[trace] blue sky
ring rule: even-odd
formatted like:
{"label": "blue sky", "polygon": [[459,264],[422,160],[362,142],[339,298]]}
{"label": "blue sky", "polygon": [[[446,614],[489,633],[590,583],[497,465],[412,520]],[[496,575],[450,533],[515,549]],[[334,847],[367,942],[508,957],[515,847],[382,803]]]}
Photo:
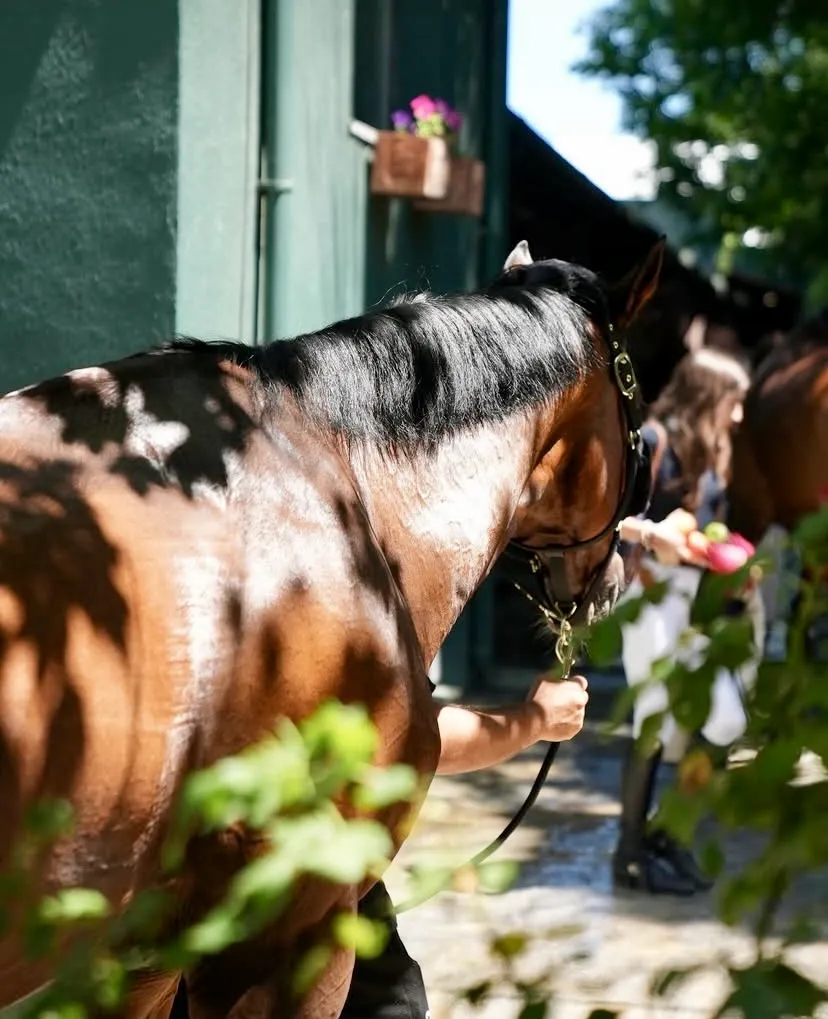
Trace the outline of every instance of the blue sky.
{"label": "blue sky", "polygon": [[585,54],[587,46],[585,33],[578,30],[585,19],[610,0],[509,0],[509,74],[507,100],[510,108],[530,124],[534,130],[611,197],[618,199],[649,196],[651,192],[646,179],[651,159],[647,143],[623,133],[620,128],[621,104],[614,92],[594,80],[581,78],[569,70],[572,63]]}

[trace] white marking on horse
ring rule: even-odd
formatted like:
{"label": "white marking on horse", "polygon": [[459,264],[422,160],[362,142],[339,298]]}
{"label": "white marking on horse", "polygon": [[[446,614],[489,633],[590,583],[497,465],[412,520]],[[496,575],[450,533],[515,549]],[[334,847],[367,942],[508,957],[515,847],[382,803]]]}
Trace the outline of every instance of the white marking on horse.
{"label": "white marking on horse", "polygon": [[116,407],[120,400],[120,387],[114,375],[107,369],[98,366],[78,369],[67,372],[64,377],[71,381],[73,390],[95,392],[99,398],[102,405],[109,409]]}
{"label": "white marking on horse", "polygon": [[[520,490],[529,465],[518,462],[514,456],[515,436],[485,428],[486,457],[507,463],[510,457],[514,462],[514,470],[502,478],[500,491],[493,493],[491,477],[479,469],[482,429],[460,434],[439,448],[431,463],[423,463],[422,470],[417,470],[418,496],[416,503],[407,506],[403,521],[409,532],[421,539],[429,555],[436,553],[450,557],[455,571],[455,609],[461,608],[488,566],[492,533],[505,516],[510,517],[517,507],[516,495]],[[404,462],[390,467],[390,473],[410,473],[410,465]]]}
{"label": "white marking on horse", "polygon": [[143,455],[154,461],[166,459],[186,442],[190,436],[190,429],[180,421],[161,420],[145,408],[145,395],[138,386],[133,384],[127,390],[124,400],[124,408],[130,421],[130,425],[124,443],[124,448],[138,455]]}

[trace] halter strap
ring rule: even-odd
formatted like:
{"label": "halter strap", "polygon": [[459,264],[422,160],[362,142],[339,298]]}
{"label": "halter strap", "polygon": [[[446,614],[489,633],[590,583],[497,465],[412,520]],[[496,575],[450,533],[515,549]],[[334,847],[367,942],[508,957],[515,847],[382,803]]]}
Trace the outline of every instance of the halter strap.
{"label": "halter strap", "polygon": [[[642,415],[637,398],[638,385],[633,366],[624,342],[610,325],[607,342],[611,357],[611,378],[618,392],[627,432],[624,485],[615,512],[605,527],[589,538],[577,540],[569,544],[554,544],[536,549],[513,539],[506,547],[506,555],[528,566],[535,592],[512,578],[512,583],[528,600],[538,607],[546,618],[561,631],[561,624],[573,616],[581,604],[589,602],[619,543],[618,526],[626,517],[645,508],[634,505],[639,502],[645,504],[649,494],[650,481],[647,455],[641,435]],[[565,554],[597,544],[611,533],[615,531],[607,554],[593,574],[585,591],[576,597],[570,589],[566,571]],[[646,471],[646,494],[641,478]]]}

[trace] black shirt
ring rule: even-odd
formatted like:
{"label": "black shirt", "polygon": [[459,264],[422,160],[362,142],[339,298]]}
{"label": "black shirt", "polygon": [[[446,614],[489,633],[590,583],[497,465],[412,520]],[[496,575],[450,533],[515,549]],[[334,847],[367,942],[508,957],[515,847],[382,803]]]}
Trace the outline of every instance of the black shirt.
{"label": "black shirt", "polygon": [[[676,510],[683,507],[688,488],[681,481],[682,473],[681,466],[675,451],[668,444],[663,452],[654,483],[650,507],[646,517],[654,522],[660,522]],[[723,519],[725,488],[721,480],[712,470],[707,470],[700,479],[700,500],[694,513],[700,530],[713,521]],[[658,441],[658,434],[651,424],[645,424],[642,429],[642,438],[650,449],[651,455],[655,457]]]}

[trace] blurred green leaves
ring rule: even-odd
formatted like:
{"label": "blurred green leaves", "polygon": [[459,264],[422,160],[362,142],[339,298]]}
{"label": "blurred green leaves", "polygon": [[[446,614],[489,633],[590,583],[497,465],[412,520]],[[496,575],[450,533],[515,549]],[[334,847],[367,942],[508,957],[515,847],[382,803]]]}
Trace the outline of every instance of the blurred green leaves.
{"label": "blurred green leaves", "polygon": [[[105,897],[95,889],[69,888],[35,901],[24,922],[25,943],[30,954],[51,959],[56,977],[44,993],[27,1000],[15,1011],[15,1019],[49,1015],[51,1019],[82,1019],[97,1009],[114,1009],[121,1003],[132,970],[149,966],[175,971],[250,937],[280,916],[301,879],[316,878],[334,885],[355,886],[385,870],[394,847],[385,825],[363,814],[408,802],[418,789],[417,776],[405,766],[380,769],[373,764],[379,744],[377,733],[364,707],[330,701],[298,727],[284,719],[272,738],[190,776],[184,786],[163,855],[166,874],[173,875],[186,860],[190,840],[233,828],[253,835],[258,854],[234,876],[223,899],[178,935],[170,937],[165,922],[171,902],[158,888],[139,893],[117,917]],[[15,862],[0,884],[0,920],[10,922],[16,908],[31,898],[29,863],[72,828],[72,813],[66,802],[41,803],[30,814]],[[370,956],[381,952],[387,932],[383,924],[341,912],[303,959],[294,976],[298,994],[321,974],[336,944]]]}
{"label": "blurred green leaves", "polygon": [[[790,539],[797,557],[805,566],[789,623],[788,655],[784,662],[762,662],[754,685],[743,691],[749,720],[741,763],[718,769],[704,748],[692,749],[679,766],[677,784],[662,795],[656,820],[685,845],[693,842],[705,817],[714,819],[718,836],[706,840],[701,858],[704,870],[719,877],[717,900],[719,915],[728,924],[748,924],[756,934],[756,964],[728,970],[732,988],[717,1015],[736,1014],[762,1019],[767,1016],[810,1016],[826,999],[828,992],[794,969],[778,944],[790,946],[824,931],[825,903],[816,899],[789,921],[781,921],[783,903],[799,881],[828,870],[828,776],[828,662],[816,652],[809,636],[816,622],[828,614],[828,509],[804,518]],[[709,714],[711,689],[718,669],[737,670],[752,658],[752,628],[745,614],[733,611],[754,563],[737,574],[705,577],[692,606],[690,628],[683,641],[683,653],[656,662],[651,680],[666,685],[671,713],[687,732],[697,732]],[[628,620],[639,618],[645,599],[631,599],[597,629],[598,659],[620,647],[620,627]],[[753,833],[751,858],[735,872],[730,871],[718,837],[727,832]],[[663,973],[654,990],[658,994],[670,994],[696,968]],[[626,721],[635,695],[645,684],[619,698],[614,725]],[[662,722],[657,714],[646,722],[639,741],[649,743]],[[709,967],[716,968],[721,961],[711,958]]]}

